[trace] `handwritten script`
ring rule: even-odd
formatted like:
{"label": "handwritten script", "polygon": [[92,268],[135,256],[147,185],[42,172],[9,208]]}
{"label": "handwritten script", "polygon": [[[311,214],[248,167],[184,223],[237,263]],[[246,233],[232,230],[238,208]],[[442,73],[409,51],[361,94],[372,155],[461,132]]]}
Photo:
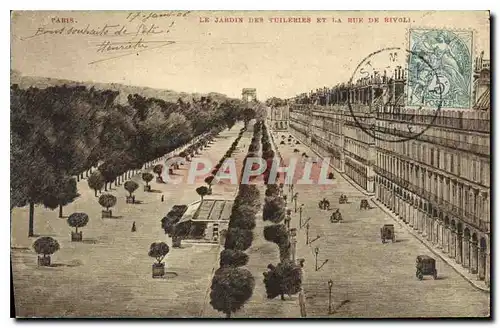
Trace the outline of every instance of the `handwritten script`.
{"label": "handwritten script", "polygon": [[54,38],[95,38],[99,42],[88,42],[98,56],[104,56],[88,63],[92,64],[136,54],[174,44],[177,42],[170,40],[165,40],[162,36],[170,35],[175,27],[175,20],[185,18],[189,13],[189,11],[172,11],[170,12],[135,12],[125,13],[122,18],[115,22],[103,22],[99,24],[87,23],[85,24],[79,23],[77,19],[68,20],[69,24],[55,24],[40,26],[32,34],[21,38],[21,40],[30,40],[40,38],[48,39]]}

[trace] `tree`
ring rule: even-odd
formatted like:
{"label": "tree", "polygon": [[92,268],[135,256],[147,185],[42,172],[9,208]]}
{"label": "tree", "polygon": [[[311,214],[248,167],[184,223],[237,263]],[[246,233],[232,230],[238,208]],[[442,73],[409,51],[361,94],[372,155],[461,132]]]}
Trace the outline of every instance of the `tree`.
{"label": "tree", "polygon": [[251,108],[245,108],[243,111],[243,118],[245,126],[246,128],[248,124],[254,117],[255,119],[256,114],[255,110]]}
{"label": "tree", "polygon": [[209,189],[205,186],[201,186],[197,188],[196,187],[196,191],[201,198],[202,202],[204,197],[205,196],[209,194]]}
{"label": "tree", "polygon": [[[262,136],[262,148],[263,152],[267,152],[272,151],[271,143],[268,141],[267,137]],[[267,156],[262,156],[267,159],[269,157]],[[273,154],[271,155],[274,155],[274,151]]]}
{"label": "tree", "polygon": [[248,216],[255,217],[259,209],[257,207],[247,203],[238,202],[238,204],[237,205],[233,205],[231,213],[231,218],[244,217]]}
{"label": "tree", "polygon": [[233,206],[239,206],[244,204],[247,205],[258,207],[260,206],[260,194],[258,189],[256,185],[244,184],[240,184],[239,187],[238,193]]}
{"label": "tree", "polygon": [[269,225],[265,227],[264,228],[264,237],[267,241],[275,243],[279,245],[287,244],[289,242],[289,238],[287,229],[285,225],[281,224],[276,224],[272,225]]}
{"label": "tree", "polygon": [[162,228],[164,229],[165,233],[172,237],[174,234],[175,229],[174,228],[175,224],[178,223],[187,209],[187,205],[174,205],[170,211],[167,214],[161,221]]}
{"label": "tree", "polygon": [[281,261],[289,259],[290,255],[290,240],[289,233],[285,225],[281,224],[277,224],[273,225],[269,225],[264,228],[264,237],[267,241],[275,243],[279,247],[280,255],[280,259]]}
{"label": "tree", "polygon": [[266,160],[273,159],[275,155],[274,151],[270,149],[266,150],[265,150],[263,146],[263,153],[262,158]]}
{"label": "tree", "polygon": [[254,278],[248,270],[241,268],[225,267],[216,271],[212,281],[210,297],[210,303],[215,310],[225,313],[227,318],[231,318],[231,314],[242,308],[245,303],[252,295],[255,284]]}
{"label": "tree", "polygon": [[274,184],[268,184],[266,188],[265,196],[268,197],[275,197],[279,195],[279,189],[278,185]]}
{"label": "tree", "polygon": [[105,208],[106,208],[107,211],[109,211],[109,208],[115,206],[117,201],[116,197],[110,194],[104,194],[100,196],[98,201],[101,206]]}
{"label": "tree", "polygon": [[129,193],[130,195],[131,198],[133,193],[133,192],[137,190],[139,186],[135,181],[130,180],[125,182],[124,187]]}
{"label": "tree", "polygon": [[35,88],[21,89],[14,84],[11,88],[11,176],[12,202],[13,206],[20,206],[29,205],[29,236],[33,236],[34,214],[35,204],[54,203],[54,194],[58,189],[59,176],[69,177],[79,174],[90,167],[96,159],[93,150],[99,148],[99,135],[102,129],[100,122],[101,114],[108,110],[108,104],[113,102],[118,93],[101,92],[80,86],[74,87],[60,86],[41,89]]}
{"label": "tree", "polygon": [[226,249],[221,252],[220,257],[220,267],[224,267],[228,266],[237,267],[243,266],[247,264],[249,259],[248,255],[243,252],[238,250]]}
{"label": "tree", "polygon": [[33,248],[38,255],[42,254],[43,258],[39,257],[38,261],[39,265],[50,265],[50,256],[56,252],[60,249],[60,245],[56,240],[51,237],[39,237],[33,244]]}
{"label": "tree", "polygon": [[274,223],[278,223],[285,219],[285,204],[284,200],[280,197],[266,197],[264,206],[263,211],[263,221],[270,221]]}
{"label": "tree", "polygon": [[290,296],[300,292],[302,281],[302,271],[300,266],[290,261],[284,261],[275,266],[271,264],[268,265],[268,272],[264,272],[264,282],[266,289],[267,298],[272,299],[280,295],[282,300],[285,300],[284,295],[286,294]]}
{"label": "tree", "polygon": [[276,97],[274,97],[267,99],[265,102],[266,106],[271,107],[277,107],[286,106],[287,103],[286,100],[281,99]]}
{"label": "tree", "polygon": [[156,175],[157,174],[159,179],[161,179],[161,175],[163,171],[163,166],[162,164],[158,164],[154,166],[153,171]]}
{"label": "tree", "polygon": [[39,237],[33,244],[33,248],[37,254],[43,254],[44,256],[53,254],[59,250],[60,248],[59,243],[54,238],[50,237]]}
{"label": "tree", "polygon": [[[27,204],[29,205],[28,237],[34,237],[34,218],[35,204],[43,203],[49,190],[54,190],[54,185],[56,178],[53,168],[48,163],[42,155],[40,150],[35,148],[30,151],[30,147],[12,142],[11,147],[11,207],[17,206],[21,207]],[[13,137],[13,140],[18,139]]]}
{"label": "tree", "polygon": [[253,235],[252,231],[247,229],[233,228],[229,228],[227,232],[225,244],[225,248],[228,249],[239,250],[243,251],[247,249],[251,246],[253,239]]}
{"label": "tree", "polygon": [[257,208],[247,205],[241,205],[239,206],[233,206],[232,212],[230,217],[229,226],[231,228],[238,228],[250,230],[254,229],[256,225],[256,214]]}
{"label": "tree", "polygon": [[107,190],[107,183],[109,183],[111,189],[111,183],[116,180],[120,173],[120,165],[124,164],[116,157],[114,157],[107,160],[99,166],[98,170],[101,172],[103,178],[105,183],[104,186],[106,192]]}
{"label": "tree", "polygon": [[89,187],[95,191],[95,197],[99,196],[97,194],[97,192],[103,189],[105,183],[102,174],[98,171],[96,171],[91,174],[91,175],[87,180]]}
{"label": "tree", "polygon": [[85,213],[73,213],[68,217],[67,221],[69,226],[75,228],[75,232],[78,233],[78,228],[80,228],[86,226],[89,220],[89,216]]}
{"label": "tree", "polygon": [[43,202],[44,206],[53,210],[59,207],[59,218],[63,218],[63,207],[72,202],[81,195],[77,191],[77,183],[75,179],[71,177],[58,176],[55,180],[53,185],[49,186],[46,191]]}
{"label": "tree", "polygon": [[229,228],[237,228],[245,230],[253,230],[256,226],[256,221],[255,216],[244,216],[240,217],[235,217],[229,221]]}
{"label": "tree", "polygon": [[153,175],[151,173],[145,172],[147,173],[143,173],[142,176],[143,181],[145,181],[147,187],[148,185],[148,183],[153,179]]}
{"label": "tree", "polygon": [[148,256],[155,258],[159,265],[161,263],[165,257],[169,252],[169,247],[166,243],[162,242],[155,242],[150,245],[150,249],[148,253]]}
{"label": "tree", "polygon": [[[29,235],[33,236],[35,204],[51,205],[57,203],[55,195],[65,188],[59,188],[59,176],[66,177],[79,176],[101,162],[99,179],[96,175],[89,179],[89,185],[96,193],[103,188],[107,191],[108,183],[120,181],[124,173],[132,169],[140,169],[143,163],[148,162],[185,144],[195,136],[206,134],[205,142],[210,140],[226,126],[242,119],[243,106],[241,101],[228,99],[214,94],[206,96],[199,100],[170,102],[153,98],[146,98],[136,94],[127,96],[128,104],[117,104],[118,91],[98,90],[81,86],[59,86],[40,89],[36,88],[21,89],[18,85],[11,85],[11,207],[29,205]],[[62,199],[60,208],[72,200],[72,196]],[[192,150],[200,147],[198,143]],[[63,193],[76,195],[73,192]]]}

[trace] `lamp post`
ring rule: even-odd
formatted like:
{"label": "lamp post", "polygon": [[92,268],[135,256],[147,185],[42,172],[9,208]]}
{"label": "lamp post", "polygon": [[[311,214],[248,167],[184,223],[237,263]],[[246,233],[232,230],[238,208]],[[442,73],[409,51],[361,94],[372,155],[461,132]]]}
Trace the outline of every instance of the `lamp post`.
{"label": "lamp post", "polygon": [[328,314],[332,314],[332,292],[333,282],[331,279],[328,281],[329,295],[329,301],[328,310]]}
{"label": "lamp post", "polygon": [[318,260],[319,248],[317,247],[316,246],[314,250],[315,256],[315,271],[318,271]]}
{"label": "lamp post", "polygon": [[307,223],[306,228],[306,245],[309,244],[309,223]]}
{"label": "lamp post", "polygon": [[304,204],[301,204],[300,208],[299,209],[299,228],[303,227],[302,226],[302,215]]}
{"label": "lamp post", "polygon": [[289,209],[287,209],[286,212],[285,225],[286,223],[287,229],[290,229],[291,214],[291,210]]}
{"label": "lamp post", "polygon": [[290,231],[291,252],[292,258],[292,262],[295,263],[296,259],[296,248],[297,240],[296,238],[297,232],[296,228],[292,228]]}
{"label": "lamp post", "polygon": [[294,203],[295,213],[297,213],[297,204],[298,192],[293,196],[294,200]]}

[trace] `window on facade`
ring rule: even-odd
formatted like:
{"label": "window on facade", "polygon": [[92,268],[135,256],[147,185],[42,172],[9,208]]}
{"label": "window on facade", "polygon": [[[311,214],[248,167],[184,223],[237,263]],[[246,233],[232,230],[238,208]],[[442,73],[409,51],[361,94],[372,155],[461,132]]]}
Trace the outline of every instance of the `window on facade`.
{"label": "window on facade", "polygon": [[458,203],[457,206],[462,209],[465,208],[463,202],[463,188],[461,184],[458,188],[458,200],[457,198]]}
{"label": "window on facade", "polygon": [[477,176],[477,168],[476,161],[474,160],[472,160],[472,180],[474,181],[478,181],[476,180]]}
{"label": "window on facade", "polygon": [[484,172],[485,168],[485,164],[482,160],[480,163],[479,174],[479,182],[483,185],[485,185],[484,176],[485,176]]}
{"label": "window on facade", "polygon": [[437,155],[437,157],[436,164],[438,168],[439,168],[443,167],[441,166],[440,157],[440,151],[438,148],[436,151]]}
{"label": "window on facade", "polygon": [[474,215],[479,216],[478,213],[478,199],[477,194],[475,191],[472,196],[473,200],[473,211]]}
{"label": "window on facade", "polygon": [[430,165],[433,166],[434,166],[434,150],[432,147],[430,150]]}

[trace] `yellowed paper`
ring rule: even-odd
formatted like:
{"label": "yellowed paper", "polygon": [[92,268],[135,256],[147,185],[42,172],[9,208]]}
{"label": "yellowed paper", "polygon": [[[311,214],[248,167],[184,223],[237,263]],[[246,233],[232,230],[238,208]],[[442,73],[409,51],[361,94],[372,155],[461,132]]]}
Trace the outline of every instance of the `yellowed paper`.
{"label": "yellowed paper", "polygon": [[[362,318],[490,317],[490,13],[484,11],[13,11],[11,19],[11,251],[16,317],[257,318]],[[246,158],[257,158],[258,171]],[[170,160],[179,157],[183,165]]]}

